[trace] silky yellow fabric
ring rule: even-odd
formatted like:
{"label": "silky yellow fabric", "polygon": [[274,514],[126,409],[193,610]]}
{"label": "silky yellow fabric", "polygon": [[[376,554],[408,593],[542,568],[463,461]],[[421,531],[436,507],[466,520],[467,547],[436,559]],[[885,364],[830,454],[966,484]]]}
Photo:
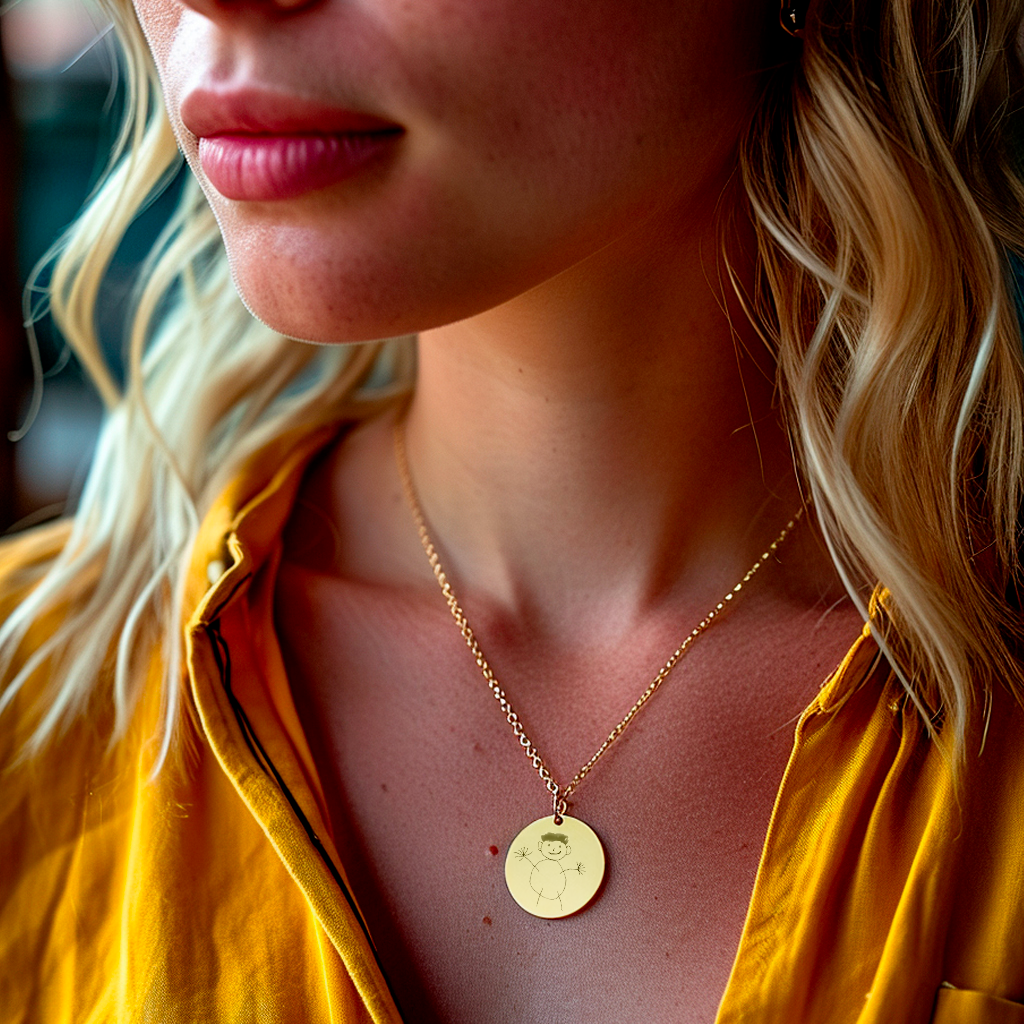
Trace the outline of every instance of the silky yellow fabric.
{"label": "silky yellow fabric", "polygon": [[[47,682],[42,671],[0,720],[0,952],[0,1023],[103,1024],[110,1022],[395,1022],[400,1020],[327,826],[324,797],[274,643],[271,596],[281,534],[307,463],[337,432],[327,428],[283,439],[260,454],[231,485],[204,522],[188,582],[188,680],[183,679],[182,759],[150,782],[148,737],[160,711],[156,673],[128,738],[107,752],[110,712],[99,702],[50,749],[27,763],[11,764],[33,721],[32,706]],[[996,693],[987,738],[973,737],[963,787],[955,794],[947,766],[883,666],[867,629],[798,723],[791,759],[779,792],[742,939],[717,1024],[1002,1024],[1024,1020],[1024,715],[1005,693]],[[5,615],[67,533],[56,526],[0,546],[0,613]],[[43,620],[25,645],[25,655],[53,626]]]}

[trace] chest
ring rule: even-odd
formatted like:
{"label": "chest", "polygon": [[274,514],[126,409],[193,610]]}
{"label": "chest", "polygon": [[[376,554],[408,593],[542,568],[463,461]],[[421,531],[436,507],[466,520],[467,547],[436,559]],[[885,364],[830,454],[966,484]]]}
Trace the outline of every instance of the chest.
{"label": "chest", "polygon": [[[770,634],[788,653],[782,661],[755,628],[709,631],[579,786],[570,811],[598,832],[607,858],[604,880],[593,901],[580,913],[556,921],[533,917],[514,903],[505,886],[505,854],[521,827],[551,813],[551,799],[446,615],[423,614],[392,597],[332,583],[299,585],[284,572],[278,587],[278,627],[293,691],[328,793],[332,828],[405,1019],[426,1022],[600,1022],[631,1020],[712,1022],[735,955],[776,791],[785,769],[796,719],[857,632],[851,616],[826,618],[807,644],[808,622],[796,620]],[[509,658],[503,684],[551,772],[563,785],[587,761],[646,685],[647,651],[539,668]],[[521,865],[524,883],[548,906],[581,882],[574,857],[546,858],[533,850]]]}

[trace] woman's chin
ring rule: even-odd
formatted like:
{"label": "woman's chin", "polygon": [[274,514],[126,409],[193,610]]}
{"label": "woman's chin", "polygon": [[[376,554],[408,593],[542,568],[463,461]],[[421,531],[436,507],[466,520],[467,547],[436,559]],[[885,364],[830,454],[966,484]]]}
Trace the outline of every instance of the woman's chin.
{"label": "woman's chin", "polygon": [[242,239],[224,232],[235,289],[252,315],[275,331],[300,340],[324,344],[371,341],[418,333],[468,318],[509,300],[548,276],[548,270],[528,265],[509,268],[495,254],[474,250],[446,258],[438,251],[389,251],[382,257],[366,248],[357,252],[339,246],[295,246],[283,231],[272,237]]}
{"label": "woman's chin", "polygon": [[376,340],[415,332],[416,326],[397,316],[394,307],[369,303],[367,292],[355,282],[347,283],[333,275],[298,271],[292,263],[275,269],[272,261],[263,264],[232,260],[232,275],[236,289],[244,305],[255,318],[274,331],[295,339],[320,344],[350,343]]}

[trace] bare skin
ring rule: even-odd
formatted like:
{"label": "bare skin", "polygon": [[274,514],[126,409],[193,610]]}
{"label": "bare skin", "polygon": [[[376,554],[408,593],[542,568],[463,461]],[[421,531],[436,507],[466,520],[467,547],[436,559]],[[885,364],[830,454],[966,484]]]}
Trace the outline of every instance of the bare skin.
{"label": "bare skin", "polygon": [[[592,906],[574,918],[544,923],[521,912],[504,890],[503,865],[507,845],[521,826],[549,811],[548,797],[484,686],[429,574],[403,583],[346,573],[327,561],[333,539],[317,514],[295,518],[293,549],[281,570],[277,591],[278,619],[292,685],[326,783],[334,830],[406,1019],[427,1022],[551,1021],[584,1022],[712,1022],[737,946],[774,797],[790,750],[795,720],[856,635],[860,622],[847,604],[830,608],[835,592],[813,593],[803,575],[817,554],[810,530],[798,535],[723,621],[710,630],[578,792],[574,810],[600,832],[611,864],[607,884]],[[470,588],[461,595],[489,657],[558,779],[567,779],[587,758],[715,595],[667,603],[606,640],[593,632],[538,635],[484,593]],[[308,499],[372,449],[386,456],[390,439],[385,424],[370,426],[309,480]],[[410,525],[404,522],[408,556],[426,565]],[[405,514],[394,480],[392,505]]]}
{"label": "bare skin", "polygon": [[[489,694],[447,611],[416,536],[394,467],[389,415],[350,436],[310,473],[289,537],[277,589],[277,615],[292,682],[326,774],[339,842],[355,856],[356,882],[407,1019],[426,1022],[569,1021],[712,1022],[736,951],[770,813],[791,747],[794,722],[860,631],[860,619],[844,597],[811,523],[805,523],[692,652],[576,794],[575,811],[600,832],[609,854],[609,881],[593,905],[574,919],[541,923],[518,910],[503,888],[504,849],[521,826],[551,811],[548,797]],[[728,322],[702,274],[692,274],[687,310],[671,302],[641,325],[639,345],[621,331],[619,308],[677,285],[688,270],[681,259],[636,273],[636,295],[608,289],[604,266],[588,266],[497,311],[423,337],[419,386],[409,413],[409,459],[433,533],[480,643],[557,778],[566,780],[586,761],[689,629],[742,575],[799,504],[789,453],[767,379],[750,356],[736,357]],[[682,339],[670,327],[677,316],[693,325]]]}

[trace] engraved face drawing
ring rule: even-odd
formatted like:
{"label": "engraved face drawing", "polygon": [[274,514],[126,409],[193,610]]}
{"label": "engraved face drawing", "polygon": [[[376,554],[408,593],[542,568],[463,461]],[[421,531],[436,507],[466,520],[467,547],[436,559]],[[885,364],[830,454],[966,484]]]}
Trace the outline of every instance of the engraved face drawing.
{"label": "engraved face drawing", "polygon": [[572,851],[568,843],[568,839],[563,835],[553,835],[549,834],[542,837],[538,845],[539,850],[547,859],[557,861]]}

